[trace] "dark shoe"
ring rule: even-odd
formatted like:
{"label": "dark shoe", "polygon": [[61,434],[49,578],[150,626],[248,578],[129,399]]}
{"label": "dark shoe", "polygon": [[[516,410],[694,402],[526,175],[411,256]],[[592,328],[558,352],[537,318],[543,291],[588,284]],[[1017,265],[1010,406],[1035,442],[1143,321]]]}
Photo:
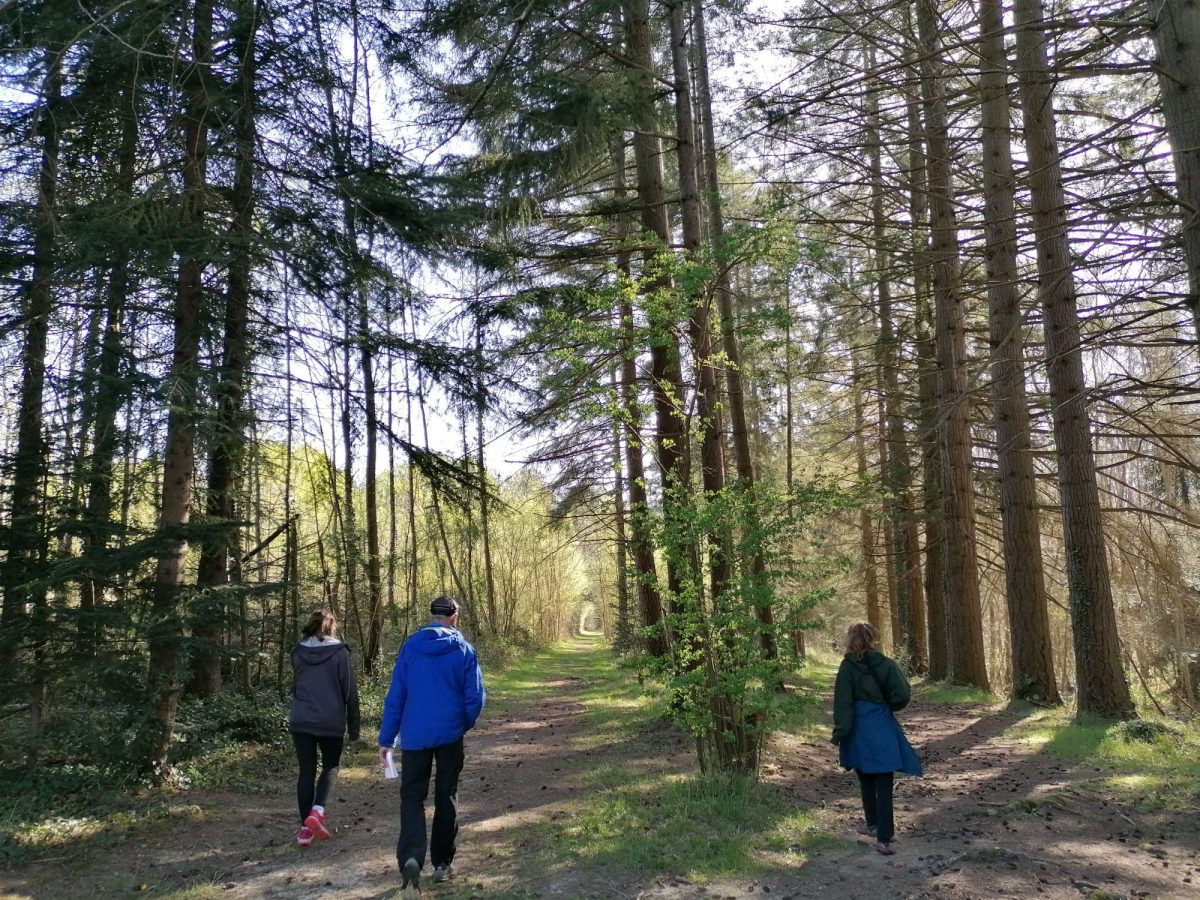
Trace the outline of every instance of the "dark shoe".
{"label": "dark shoe", "polygon": [[414,858],[409,858],[404,864],[401,871],[402,879],[402,884],[400,897],[404,900],[415,900],[420,897],[420,863]]}
{"label": "dark shoe", "polygon": [[876,852],[882,855],[892,855],[896,852],[890,845],[890,843],[880,842],[875,845]]}
{"label": "dark shoe", "polygon": [[877,832],[876,826],[872,826],[864,823],[861,823],[855,827],[855,832],[862,835],[875,836]]}
{"label": "dark shoe", "polygon": [[434,883],[443,883],[449,880],[453,875],[453,870],[452,865],[448,864],[434,868],[433,877]]}

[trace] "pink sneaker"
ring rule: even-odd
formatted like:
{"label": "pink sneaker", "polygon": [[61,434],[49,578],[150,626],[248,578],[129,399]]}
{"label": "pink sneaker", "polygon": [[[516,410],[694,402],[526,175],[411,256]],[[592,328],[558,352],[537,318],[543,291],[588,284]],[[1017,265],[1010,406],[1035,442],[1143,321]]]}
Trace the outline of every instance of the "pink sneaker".
{"label": "pink sneaker", "polygon": [[300,846],[307,846],[312,843],[314,836],[313,831],[306,825],[300,827],[296,835],[296,843]]}
{"label": "pink sneaker", "polygon": [[326,817],[325,812],[313,809],[305,820],[304,824],[311,832],[313,839],[319,841],[330,839],[331,834],[326,825]]}

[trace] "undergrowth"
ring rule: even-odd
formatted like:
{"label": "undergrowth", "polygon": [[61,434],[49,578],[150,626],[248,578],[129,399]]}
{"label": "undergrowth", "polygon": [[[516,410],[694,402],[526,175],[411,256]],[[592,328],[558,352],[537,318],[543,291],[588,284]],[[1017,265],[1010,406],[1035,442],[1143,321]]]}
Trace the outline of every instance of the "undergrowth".
{"label": "undergrowth", "polygon": [[1011,733],[1028,745],[1068,762],[1085,764],[1101,770],[1093,782],[1141,809],[1148,811],[1174,811],[1194,809],[1200,798],[1200,728],[1164,719],[1147,718],[1130,722],[1113,722],[1100,719],[1073,720],[1071,710],[1063,708],[1035,712],[1012,728]]}
{"label": "undergrowth", "polygon": [[[0,816],[0,864],[12,865],[82,842],[115,842],[146,822],[193,817],[199,809],[186,801],[187,789],[225,789],[254,794],[276,789],[279,753],[291,745],[287,727],[287,702],[274,692],[248,697],[231,690],[211,698],[183,701],[179,708],[176,739],[171,752],[172,777],[166,785],[155,785],[139,774],[127,756],[137,707],[129,698],[114,694],[104,703],[58,704],[55,717],[47,723],[41,765],[31,770],[15,756],[0,758],[0,793],[5,799]],[[24,747],[21,719],[8,719],[0,731],[0,741],[7,749]]]}

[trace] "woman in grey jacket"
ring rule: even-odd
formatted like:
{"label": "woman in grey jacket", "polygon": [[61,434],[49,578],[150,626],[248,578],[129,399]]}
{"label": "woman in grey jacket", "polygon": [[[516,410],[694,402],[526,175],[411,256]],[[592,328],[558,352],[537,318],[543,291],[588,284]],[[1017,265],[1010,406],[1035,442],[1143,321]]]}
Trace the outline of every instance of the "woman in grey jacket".
{"label": "woman in grey jacket", "polygon": [[[358,740],[360,729],[359,702],[355,677],[348,648],[337,636],[337,621],[329,610],[314,611],[302,631],[302,640],[292,649],[291,658],[294,674],[293,698],[289,723],[299,763],[297,798],[301,825],[296,836],[297,845],[304,846],[330,837],[325,810],[326,800],[336,780],[347,729],[351,741]],[[318,749],[320,753],[320,776],[317,772]]]}

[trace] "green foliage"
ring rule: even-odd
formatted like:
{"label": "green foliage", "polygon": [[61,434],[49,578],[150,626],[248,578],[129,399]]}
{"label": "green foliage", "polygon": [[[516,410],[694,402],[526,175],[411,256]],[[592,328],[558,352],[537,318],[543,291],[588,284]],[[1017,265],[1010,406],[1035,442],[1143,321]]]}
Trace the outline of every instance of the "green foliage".
{"label": "green foliage", "polygon": [[[666,594],[670,611],[664,623],[672,639],[668,657],[647,660],[651,671],[665,684],[675,721],[699,741],[702,770],[756,772],[759,749],[773,722],[785,668],[798,662],[792,655],[791,631],[809,623],[811,610],[831,592],[824,580],[845,567],[845,560],[820,556],[819,545],[807,539],[807,531],[832,512],[853,506],[858,496],[827,480],[815,480],[797,487],[789,497],[762,488],[752,495],[736,483],[699,505],[681,500],[666,503],[667,512],[657,523],[657,542],[672,563],[687,573],[680,591]],[[735,577],[721,595],[701,601],[699,573],[691,570],[693,548],[706,546],[708,554],[729,553]],[[804,587],[781,602],[773,587],[785,572]],[[778,658],[769,660],[763,651],[763,637],[768,636],[779,650]],[[771,607],[777,617],[773,624],[764,624],[760,610]],[[729,543],[724,546],[712,536],[729,535]],[[796,552],[801,548],[818,549],[816,554]],[[756,558],[764,561],[765,571],[758,572]]]}
{"label": "green foliage", "polygon": [[174,758],[181,761],[204,757],[221,747],[240,744],[256,744],[278,750],[289,745],[288,719],[290,703],[269,692],[248,697],[235,690],[227,690],[216,696],[208,698],[188,698],[181,703],[177,721],[178,733]]}

